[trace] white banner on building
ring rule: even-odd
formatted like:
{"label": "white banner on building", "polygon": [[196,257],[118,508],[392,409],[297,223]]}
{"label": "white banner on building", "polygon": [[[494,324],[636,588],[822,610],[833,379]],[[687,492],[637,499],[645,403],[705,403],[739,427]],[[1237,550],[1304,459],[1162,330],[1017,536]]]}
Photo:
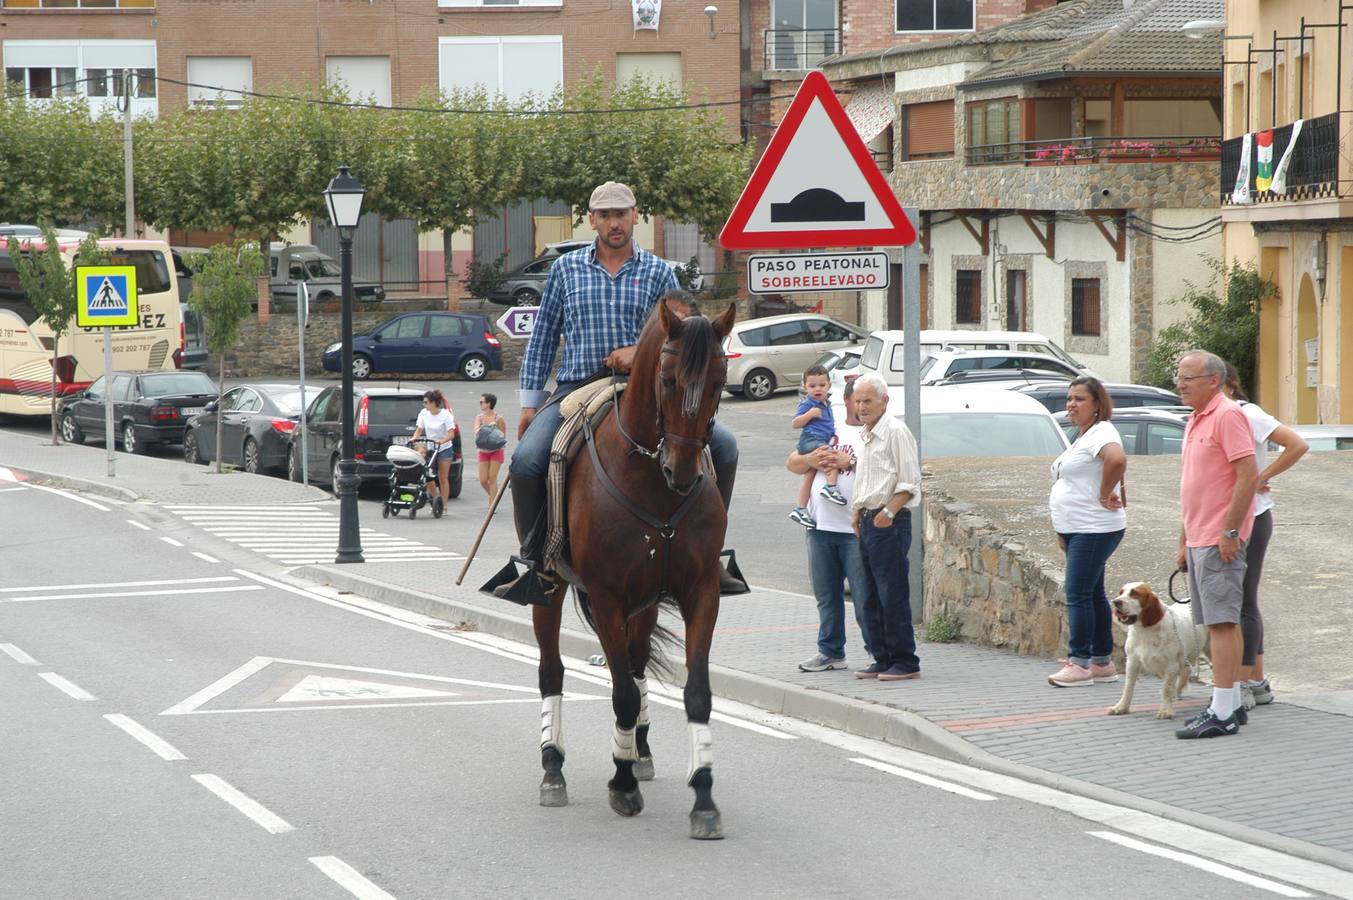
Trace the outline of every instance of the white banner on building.
{"label": "white banner on building", "polygon": [[1286,179],[1292,154],[1300,136],[1304,120],[1296,120],[1293,125],[1288,144],[1275,170],[1270,188],[1271,193],[1279,195],[1286,195]]}
{"label": "white banner on building", "polygon": [[1253,136],[1250,132],[1243,135],[1237,177],[1232,196],[1232,203],[1237,204],[1248,204],[1252,201],[1250,187],[1250,160]]}
{"label": "white banner on building", "polygon": [[662,0],[632,0],[634,30],[658,30]]}

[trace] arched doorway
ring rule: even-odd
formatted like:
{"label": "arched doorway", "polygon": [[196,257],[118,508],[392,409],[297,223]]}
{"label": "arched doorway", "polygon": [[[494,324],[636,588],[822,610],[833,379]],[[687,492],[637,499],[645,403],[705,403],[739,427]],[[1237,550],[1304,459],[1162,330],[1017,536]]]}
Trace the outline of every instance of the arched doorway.
{"label": "arched doorway", "polygon": [[[1308,353],[1308,343],[1318,340],[1318,316],[1314,286],[1309,275],[1302,275],[1297,301],[1296,392],[1296,422],[1300,424],[1316,423],[1318,419],[1317,389],[1312,382],[1319,384],[1319,344],[1311,344],[1318,348],[1313,359]],[[1308,377],[1309,372],[1317,376],[1313,379]]]}

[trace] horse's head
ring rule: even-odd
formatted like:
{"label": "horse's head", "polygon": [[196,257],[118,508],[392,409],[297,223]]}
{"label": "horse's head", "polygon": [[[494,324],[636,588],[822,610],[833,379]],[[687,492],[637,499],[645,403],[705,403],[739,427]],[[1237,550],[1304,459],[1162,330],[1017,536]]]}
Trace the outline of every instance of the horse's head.
{"label": "horse's head", "polygon": [[735,323],[736,309],[732,303],[718,319],[709,319],[700,314],[687,293],[672,291],[660,301],[657,314],[663,337],[655,387],[660,437],[658,460],[669,489],[684,495],[694,487],[701,471],[703,450],[708,442],[718,404],[726,381],[727,367],[721,344]]}

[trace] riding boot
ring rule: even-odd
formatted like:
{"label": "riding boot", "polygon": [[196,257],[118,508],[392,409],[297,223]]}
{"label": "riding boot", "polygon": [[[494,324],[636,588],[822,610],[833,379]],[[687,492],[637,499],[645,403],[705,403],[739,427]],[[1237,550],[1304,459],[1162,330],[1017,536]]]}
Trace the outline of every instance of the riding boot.
{"label": "riding boot", "polygon": [[[726,564],[721,560],[719,572],[721,595],[733,595],[747,593],[750,589],[737,564],[734,551],[727,548],[720,555],[727,558]],[[715,475],[718,489],[726,511],[730,509],[731,501],[737,470],[737,462],[735,458],[731,463],[722,466],[715,464]]]}
{"label": "riding boot", "polygon": [[[519,604],[548,606],[557,583],[541,569],[547,527],[546,512],[548,496],[544,479],[530,479],[513,476],[510,480],[513,503],[513,516],[521,547],[521,555],[514,558],[480,589],[485,592]],[[520,574],[515,566],[520,562],[526,570]]]}

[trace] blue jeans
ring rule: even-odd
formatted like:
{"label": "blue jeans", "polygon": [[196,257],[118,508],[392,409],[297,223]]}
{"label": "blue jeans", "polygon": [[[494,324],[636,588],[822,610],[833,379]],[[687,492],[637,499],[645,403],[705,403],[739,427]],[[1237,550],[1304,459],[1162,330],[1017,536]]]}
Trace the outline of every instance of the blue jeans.
{"label": "blue jeans", "polygon": [[846,631],[845,627],[843,579],[850,581],[855,618],[860,629],[866,652],[873,656],[873,643],[864,610],[873,591],[864,569],[858,541],[854,534],[812,529],[806,532],[811,579],[819,616],[818,652],[831,659],[845,658]]}
{"label": "blue jeans", "polygon": [[861,514],[859,543],[865,573],[873,588],[865,606],[867,623],[875,661],[884,668],[899,666],[908,673],[921,670],[915,642],[910,604],[907,555],[911,541],[911,512],[905,509],[898,513],[891,527],[880,528],[872,522],[877,510],[869,510]]}
{"label": "blue jeans", "polygon": [[[562,423],[562,415],[559,403],[553,402],[538,410],[513,452],[509,468],[511,475],[519,479],[543,479],[548,474],[549,456],[554,437]],[[724,466],[736,463],[738,456],[738,448],[735,436],[716,421],[711,432],[709,447],[715,466]],[[552,400],[567,394],[577,387],[577,383],[560,385]]]}
{"label": "blue jeans", "polygon": [[1058,534],[1065,543],[1066,571],[1064,591],[1066,596],[1069,633],[1069,661],[1082,667],[1110,662],[1114,644],[1111,625],[1112,615],[1105,589],[1105,568],[1107,561],[1122,540],[1124,530],[1104,533],[1076,533]]}

